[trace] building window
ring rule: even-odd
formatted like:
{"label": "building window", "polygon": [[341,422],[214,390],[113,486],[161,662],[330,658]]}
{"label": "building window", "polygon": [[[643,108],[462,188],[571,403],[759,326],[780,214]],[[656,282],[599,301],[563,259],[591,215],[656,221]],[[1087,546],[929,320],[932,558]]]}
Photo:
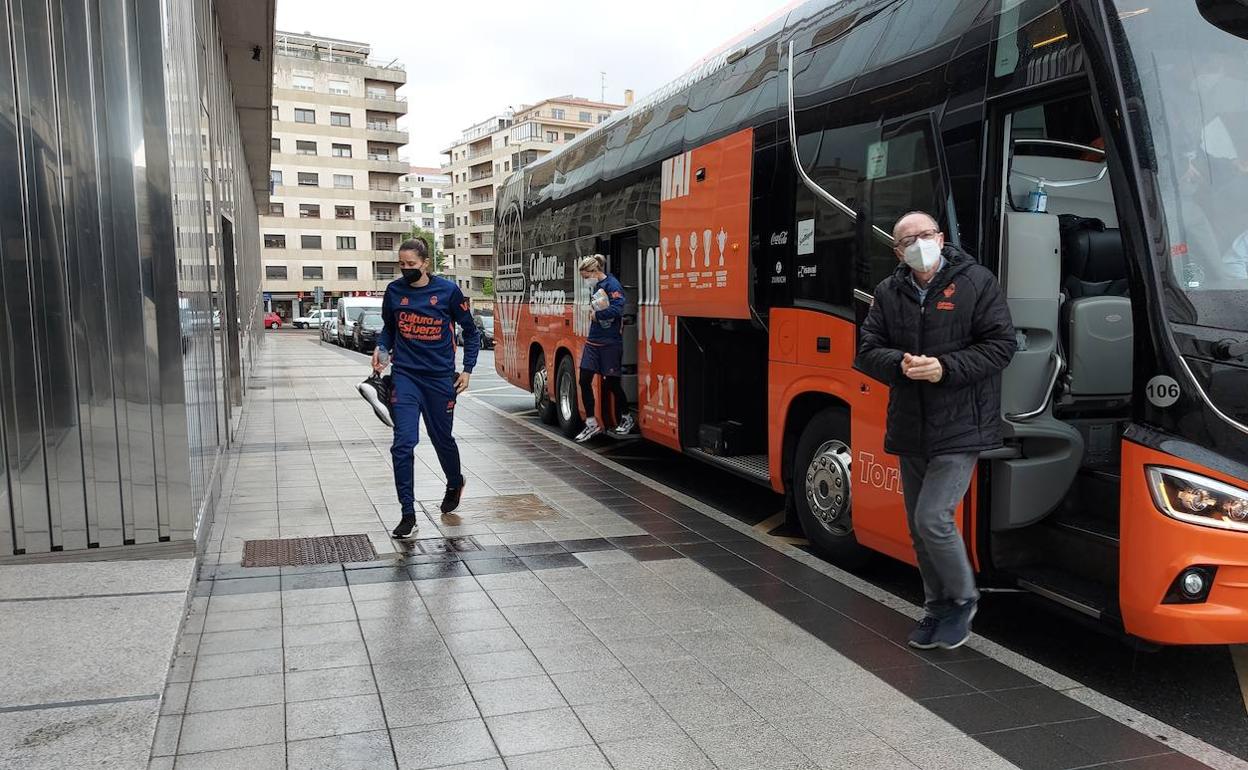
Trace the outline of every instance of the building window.
{"label": "building window", "polygon": [[592,113],[585,111],[579,113],[578,118],[580,122],[589,123],[593,123]]}
{"label": "building window", "polygon": [[371,99],[389,99],[394,97],[385,88],[373,86],[369,86],[367,89],[367,96]]}
{"label": "building window", "polygon": [[334,187],[342,189],[353,189],[353,175],[334,174]]}
{"label": "building window", "polygon": [[435,213],[433,204],[422,204],[422,213],[430,214]]}
{"label": "building window", "polygon": [[320,266],[304,266],[302,270],[303,280],[323,280],[323,268]]}
{"label": "building window", "polygon": [[547,142],[552,143],[556,143],[559,139],[559,135],[557,131],[547,131],[545,135]]}
{"label": "building window", "polygon": [[387,222],[394,221],[394,211],[391,209],[373,209],[371,213],[372,215],[372,219],[376,221],[383,221]]}
{"label": "building window", "polygon": [[353,206],[341,206],[335,206],[335,218],[338,219],[353,220],[355,217],[355,210]]}
{"label": "building window", "polygon": [[393,236],[377,236],[375,244],[377,250],[392,250],[395,245]]}
{"label": "building window", "polygon": [[279,120],[279,109],[276,105],[271,108],[271,116],[273,120]]}
{"label": "building window", "polygon": [[332,112],[330,114],[330,122],[332,126],[347,127],[351,126],[350,113]]}
{"label": "building window", "polygon": [[293,90],[310,91],[314,90],[314,81],[313,76],[306,74],[292,74],[292,86]]}
{"label": "building window", "polygon": [[434,230],[434,219],[427,218],[422,220],[422,227],[427,230]]}
{"label": "building window", "polygon": [[558,120],[562,120],[565,119],[565,110],[560,108],[555,108],[551,110],[551,117]]}
{"label": "building window", "polygon": [[504,171],[510,172],[511,162],[512,161],[508,160],[504,162]]}
{"label": "building window", "polygon": [[279,138],[275,137],[271,139],[271,150],[274,152],[281,152],[281,143]]}
{"label": "building window", "polygon": [[328,83],[328,87],[329,93],[339,95],[349,95],[349,84],[347,81],[331,79]]}
{"label": "building window", "polygon": [[339,281],[347,280],[356,281],[358,277],[358,271],[356,266],[337,266],[337,277]]}
{"label": "building window", "polygon": [[433,190],[430,188],[420,188],[420,198],[433,198]]}
{"label": "building window", "polygon": [[339,250],[356,250],[356,237],[352,236],[337,236],[336,241],[336,248]]}
{"label": "building window", "polygon": [[342,144],[334,143],[332,146],[332,153],[333,157],[348,158],[352,158],[352,148],[350,144]]}
{"label": "building window", "polygon": [[319,204],[299,204],[299,216],[301,219],[308,218],[320,218],[320,208]]}
{"label": "building window", "polygon": [[265,278],[269,280],[283,281],[287,280],[287,267],[283,265],[265,265]]}
{"label": "building window", "polygon": [[283,175],[281,170],[271,170],[270,174],[271,184],[275,186],[283,186]]}
{"label": "building window", "polygon": [[298,172],[297,177],[299,186],[310,186],[314,187],[319,186],[319,175],[314,172]]}
{"label": "building window", "polygon": [[315,111],[313,110],[296,108],[294,111],[295,117],[295,122],[300,123],[315,123]]}
{"label": "building window", "polygon": [[321,249],[321,236],[317,235],[301,235],[301,248],[304,249],[317,250]]}
{"label": "building window", "polygon": [[269,208],[269,215],[276,217],[284,217],[284,203],[280,202],[271,202]]}
{"label": "building window", "polygon": [[317,145],[315,141],[296,140],[296,150],[298,155],[317,155]]}
{"label": "building window", "polygon": [[264,247],[274,249],[286,249],[286,236],[283,234],[270,234],[266,233],[264,236]]}
{"label": "building window", "polygon": [[563,137],[565,142],[575,140],[576,134],[572,132],[564,132]]}
{"label": "building window", "polygon": [[609,115],[604,113],[598,115],[598,121],[596,122],[600,123],[604,122],[608,119]]}

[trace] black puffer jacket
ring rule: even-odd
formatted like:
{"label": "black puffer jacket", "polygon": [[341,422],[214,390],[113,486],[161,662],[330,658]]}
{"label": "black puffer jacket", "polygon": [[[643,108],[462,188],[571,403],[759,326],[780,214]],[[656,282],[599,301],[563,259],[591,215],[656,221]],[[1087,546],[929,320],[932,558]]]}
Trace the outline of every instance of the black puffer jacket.
{"label": "black puffer jacket", "polygon": [[[856,367],[890,387],[885,450],[892,454],[928,457],[959,452],[979,452],[1001,446],[1001,372],[1011,360],[1017,345],[1008,305],[996,277],[955,246],[946,243],[942,252],[945,264],[932,281],[924,303],[920,306],[918,292],[909,278],[910,269],[903,264],[876,288],[873,305],[862,325]],[[901,372],[901,361],[904,353],[938,357],[944,372],[939,383],[912,381]]]}

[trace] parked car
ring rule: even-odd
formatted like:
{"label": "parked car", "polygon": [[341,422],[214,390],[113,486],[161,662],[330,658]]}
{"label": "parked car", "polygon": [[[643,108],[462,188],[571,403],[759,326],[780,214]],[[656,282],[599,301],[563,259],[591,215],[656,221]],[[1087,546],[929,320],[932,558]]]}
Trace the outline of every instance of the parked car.
{"label": "parked car", "polygon": [[321,329],[320,336],[322,341],[337,344],[337,319],[332,316],[321,324]]}
{"label": "parked car", "polygon": [[[474,315],[474,321],[477,328],[481,335],[481,345],[483,349],[491,350],[495,347],[494,338],[494,334],[493,315]],[[463,347],[463,333],[462,328],[457,324],[455,327],[455,341],[458,346]]]}
{"label": "parked car", "polygon": [[296,328],[308,328],[319,327],[323,321],[334,314],[333,310],[320,309],[311,311],[307,316],[296,317],[291,324]]}
{"label": "parked car", "polygon": [[382,297],[343,297],[338,300],[336,308],[338,344],[348,348],[352,343],[355,323],[363,312],[367,310],[380,311],[382,304]]}
{"label": "parked car", "polygon": [[272,329],[280,329],[282,325],[283,321],[280,315],[275,312],[268,312],[264,317],[263,324],[265,328]]}
{"label": "parked car", "polygon": [[381,312],[369,310],[362,313],[353,333],[352,347],[359,352],[371,353],[376,346],[377,338],[384,325]]}

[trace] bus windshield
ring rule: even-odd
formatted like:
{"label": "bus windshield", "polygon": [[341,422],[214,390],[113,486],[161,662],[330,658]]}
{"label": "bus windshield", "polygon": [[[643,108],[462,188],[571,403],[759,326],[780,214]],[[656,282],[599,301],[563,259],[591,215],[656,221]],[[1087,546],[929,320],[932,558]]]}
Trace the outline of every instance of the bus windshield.
{"label": "bus windshield", "polygon": [[[1147,114],[1147,135],[1141,143],[1145,153],[1151,147],[1168,235],[1170,262],[1161,268],[1171,290],[1167,292],[1167,315],[1173,322],[1248,332],[1248,211],[1243,203],[1248,199],[1248,42],[1218,27],[1201,15],[1198,0],[1115,0],[1128,49],[1122,57],[1127,81],[1135,80]],[[1248,6],[1223,1],[1219,6],[1219,25],[1230,29],[1226,14],[1244,15],[1234,26],[1243,29],[1248,21]]]}

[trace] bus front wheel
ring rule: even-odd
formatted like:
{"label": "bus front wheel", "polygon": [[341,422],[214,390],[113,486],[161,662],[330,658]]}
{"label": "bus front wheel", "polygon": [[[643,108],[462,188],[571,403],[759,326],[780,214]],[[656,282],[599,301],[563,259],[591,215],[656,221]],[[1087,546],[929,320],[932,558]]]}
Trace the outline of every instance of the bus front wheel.
{"label": "bus front wheel", "polygon": [[581,430],[582,424],[578,403],[576,373],[572,357],[568,355],[561,358],[557,367],[556,392],[556,403],[557,420],[562,434],[568,438],[575,438]]}
{"label": "bus front wheel", "polygon": [[851,453],[846,440],[849,436],[848,416],[840,410],[828,409],[816,415],[805,428],[797,444],[790,487],[800,523],[806,536],[820,553],[834,563],[849,568],[861,567],[868,560],[870,552],[859,545],[853,531]]}
{"label": "bus front wheel", "polygon": [[555,425],[558,421],[555,402],[550,398],[548,384],[549,375],[543,353],[539,354],[531,378],[531,391],[534,398],[534,405],[538,416],[541,422],[548,425]]}

